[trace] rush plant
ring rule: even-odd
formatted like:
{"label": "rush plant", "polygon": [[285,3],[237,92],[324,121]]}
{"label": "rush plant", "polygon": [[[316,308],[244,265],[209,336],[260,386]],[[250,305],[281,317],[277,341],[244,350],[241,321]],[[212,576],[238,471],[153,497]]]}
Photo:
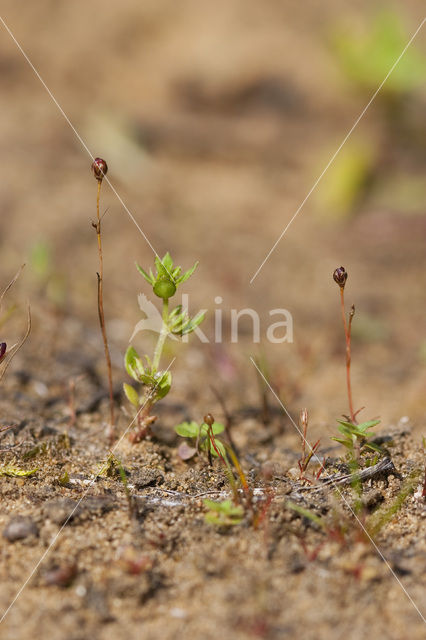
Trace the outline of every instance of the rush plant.
{"label": "rush plant", "polygon": [[111,359],[110,354],[107,336],[103,300],[103,258],[101,228],[102,219],[100,215],[100,195],[103,178],[105,177],[108,170],[107,163],[101,158],[95,158],[92,164],[92,171],[94,176],[97,181],[97,195],[96,206],[97,216],[96,221],[92,222],[92,226],[96,232],[98,249],[99,267],[97,274],[97,288],[98,314],[100,326],[104,347],[104,351],[107,368],[109,395],[110,420],[109,431],[109,437],[112,442],[114,438],[115,421],[114,412],[114,400]]}
{"label": "rush plant", "polygon": [[360,455],[363,448],[379,452],[382,452],[381,448],[374,444],[371,439],[374,435],[369,430],[379,424],[381,420],[373,420],[358,424],[356,418],[361,409],[354,411],[353,405],[351,381],[351,335],[352,323],[355,312],[355,307],[353,303],[348,316],[346,319],[344,292],[348,274],[345,268],[342,266],[333,271],[333,279],[338,284],[340,291],[341,312],[343,322],[346,346],[346,378],[349,409],[349,416],[344,416],[346,420],[340,420],[338,428],[343,437],[339,438],[331,438],[344,446],[348,449],[350,459],[357,464],[360,459]]}
{"label": "rush plant", "polygon": [[[148,274],[137,264],[137,269],[153,289],[154,294],[162,300],[162,310],[161,319],[158,329],[158,336],[152,359],[147,355],[140,357],[134,347],[130,345],[125,353],[125,367],[129,376],[139,385],[138,389],[125,382],[123,386],[127,398],[137,410],[136,418],[137,426],[129,435],[132,442],[139,442],[149,434],[151,424],[156,421],[156,416],[151,414],[152,409],[155,404],[169,393],[172,382],[172,377],[170,371],[161,368],[161,358],[167,337],[175,337],[191,334],[201,323],[205,316],[205,312],[200,312],[191,319],[187,310],[178,305],[170,311],[169,301],[176,293],[179,286],[188,280],[194,272],[198,263],[182,274],[181,266],[175,266],[169,252],[161,259],[157,256],[155,260],[156,274],[150,270]],[[133,337],[143,326],[144,320],[137,324]]]}
{"label": "rush plant", "polygon": [[[30,308],[28,305],[27,316],[27,328],[25,334],[19,341],[19,342],[9,347],[6,342],[0,342],[0,380],[2,379],[7,369],[13,358],[22,346],[30,334],[31,328],[31,315]],[[18,279],[24,266],[23,264],[14,277],[9,283],[0,295],[0,329],[10,316],[11,311],[2,312],[3,299]]]}
{"label": "rush plant", "polygon": [[344,292],[348,274],[344,267],[342,266],[334,270],[333,277],[334,281],[338,284],[340,291],[341,310],[345,336],[346,348],[346,373],[347,391],[349,407],[349,418],[352,423],[356,423],[356,414],[354,411],[353,406],[351,380],[351,334],[352,322],[355,312],[355,306],[352,304],[347,320],[346,318]]}

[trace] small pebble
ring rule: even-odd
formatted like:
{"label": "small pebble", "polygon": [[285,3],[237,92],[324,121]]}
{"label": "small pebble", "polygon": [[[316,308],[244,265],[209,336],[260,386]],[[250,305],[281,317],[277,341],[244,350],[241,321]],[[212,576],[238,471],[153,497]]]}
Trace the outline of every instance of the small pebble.
{"label": "small pebble", "polygon": [[12,542],[24,539],[30,536],[38,536],[38,528],[32,519],[27,516],[20,516],[18,515],[11,518],[3,531],[3,537]]}

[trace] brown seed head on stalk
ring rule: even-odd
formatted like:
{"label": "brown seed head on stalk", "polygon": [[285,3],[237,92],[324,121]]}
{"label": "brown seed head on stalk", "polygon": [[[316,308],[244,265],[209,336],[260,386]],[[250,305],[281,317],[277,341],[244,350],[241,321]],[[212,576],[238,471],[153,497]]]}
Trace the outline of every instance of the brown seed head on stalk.
{"label": "brown seed head on stalk", "polygon": [[101,158],[97,157],[93,162],[91,167],[95,178],[99,181],[102,181],[105,175],[107,174],[108,168],[106,161]]}
{"label": "brown seed head on stalk", "polygon": [[214,420],[213,416],[209,413],[204,416],[204,422],[210,427],[213,425],[214,421]]}
{"label": "brown seed head on stalk", "polygon": [[7,345],[6,342],[2,342],[1,344],[0,342],[0,362],[2,361],[6,354]]}
{"label": "brown seed head on stalk", "polygon": [[306,430],[308,425],[308,412],[306,408],[305,408],[300,411],[300,426],[303,427],[304,430]]}
{"label": "brown seed head on stalk", "polygon": [[348,275],[348,274],[343,266],[341,266],[334,271],[333,276],[334,281],[338,284],[341,289],[344,289]]}

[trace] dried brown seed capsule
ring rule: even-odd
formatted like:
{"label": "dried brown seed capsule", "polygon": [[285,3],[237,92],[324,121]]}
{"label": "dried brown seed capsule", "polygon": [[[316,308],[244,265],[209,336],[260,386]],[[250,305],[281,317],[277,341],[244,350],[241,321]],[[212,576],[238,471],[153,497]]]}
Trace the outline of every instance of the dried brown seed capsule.
{"label": "dried brown seed capsule", "polygon": [[204,422],[210,427],[213,425],[214,421],[214,417],[209,413],[204,416]]}
{"label": "dried brown seed capsule", "polygon": [[108,169],[107,163],[102,158],[96,157],[92,164],[92,170],[95,177],[98,181],[102,181],[104,177],[107,173]]}
{"label": "dried brown seed capsule", "polygon": [[335,282],[339,285],[341,289],[344,289],[348,275],[344,267],[342,266],[341,266],[334,271],[333,276]]}
{"label": "dried brown seed capsule", "polygon": [[3,359],[6,353],[7,345],[5,342],[1,342],[3,343],[0,343],[0,361]]}

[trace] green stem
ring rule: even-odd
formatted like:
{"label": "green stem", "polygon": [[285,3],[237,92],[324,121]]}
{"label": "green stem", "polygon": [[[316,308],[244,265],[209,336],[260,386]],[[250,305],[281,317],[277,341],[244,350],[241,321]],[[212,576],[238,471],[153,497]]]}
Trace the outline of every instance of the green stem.
{"label": "green stem", "polygon": [[169,316],[168,305],[168,299],[163,299],[162,322],[162,326],[155,349],[154,354],[152,365],[154,370],[158,370],[163,349],[166,338],[168,334],[168,320]]}

